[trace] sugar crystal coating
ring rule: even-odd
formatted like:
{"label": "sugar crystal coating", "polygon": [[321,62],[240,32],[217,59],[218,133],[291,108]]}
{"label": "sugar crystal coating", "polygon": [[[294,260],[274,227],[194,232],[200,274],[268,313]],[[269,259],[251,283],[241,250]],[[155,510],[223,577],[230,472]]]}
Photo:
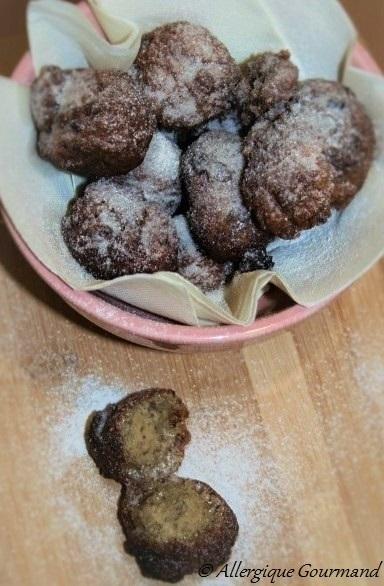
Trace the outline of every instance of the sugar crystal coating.
{"label": "sugar crystal coating", "polygon": [[224,45],[203,27],[186,22],[177,22],[161,26],[143,37],[142,44],[136,63],[148,96],[154,104],[160,125],[170,129],[191,128],[230,110],[235,88],[240,76],[240,70]]}
{"label": "sugar crystal coating", "polygon": [[64,239],[73,257],[97,279],[113,279],[120,276],[138,273],[153,273],[158,271],[177,270],[177,238],[170,216],[157,204],[146,202],[137,198],[136,194],[127,189],[123,179],[117,178],[103,179],[88,185],[84,194],[73,201],[70,205],[62,223],[62,231]]}
{"label": "sugar crystal coating", "polygon": [[333,207],[345,206],[363,185],[372,160],[375,141],[372,123],[352,91],[335,82],[319,80],[309,80],[301,84],[298,92],[281,115],[273,121],[263,117],[252,128],[245,142],[244,154],[247,162],[242,183],[242,189],[245,203],[263,228],[282,238],[294,238],[303,230],[311,228],[327,220]]}
{"label": "sugar crystal coating", "polygon": [[244,163],[242,152],[242,141],[238,136],[221,131],[211,131],[204,134],[190,146],[182,160],[182,174],[189,200],[188,220],[193,234],[199,243],[209,256],[219,262],[234,261],[240,260],[248,249],[265,244],[266,236],[254,225],[249,212],[243,204],[240,189],[240,184]]}
{"label": "sugar crystal coating", "polygon": [[42,69],[39,76],[32,85],[31,96],[32,113],[39,133],[38,140],[39,154],[59,168],[89,177],[109,176],[126,173],[140,164],[144,158],[155,129],[155,118],[150,106],[134,76],[128,73],[112,71],[97,71],[89,69],[75,70],[62,70],[54,65]]}
{"label": "sugar crystal coating", "polygon": [[298,69],[290,60],[290,53],[285,50],[278,53],[267,52],[253,56],[242,66],[242,77],[236,92],[238,107],[242,124],[249,128],[260,116],[265,115],[272,119],[277,117],[284,110],[286,103],[297,93],[299,73]]}
{"label": "sugar crystal coating", "polygon": [[[294,238],[301,232],[328,220],[332,209],[346,206],[363,184],[373,159],[375,137],[371,121],[352,92],[338,83],[321,80],[298,81],[298,69],[290,60],[289,51],[255,55],[245,63],[241,72],[223,45],[204,28],[187,22],[176,22],[159,27],[144,37],[136,63],[129,73],[87,70],[64,70],[53,66],[44,68],[32,87],[31,108],[39,134],[38,145],[40,154],[63,169],[101,179],[89,185],[84,194],[72,203],[62,224],[64,238],[73,256],[97,278],[110,279],[121,275],[162,270],[177,271],[204,291],[212,291],[222,286],[235,269],[241,272],[272,268],[273,263],[264,246],[272,237]],[[170,217],[179,212],[176,222]]]}
{"label": "sugar crystal coating", "polygon": [[332,205],[338,208],[343,207],[348,204],[364,183],[373,159],[376,140],[372,122],[366,112],[363,105],[359,102],[352,90],[335,82],[323,80],[309,80],[301,84],[297,97],[292,107],[292,111],[302,111],[313,131],[323,142],[325,156],[332,166],[334,171],[335,188],[331,200]]}

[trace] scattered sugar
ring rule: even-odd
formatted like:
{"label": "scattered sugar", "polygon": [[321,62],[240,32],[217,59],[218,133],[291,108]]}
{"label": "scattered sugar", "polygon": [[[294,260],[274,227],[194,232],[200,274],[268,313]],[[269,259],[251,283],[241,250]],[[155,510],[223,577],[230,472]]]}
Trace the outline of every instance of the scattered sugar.
{"label": "scattered sugar", "polygon": [[[82,560],[81,572],[86,576],[99,575],[101,568],[112,584],[124,584],[123,575],[127,581],[136,580],[139,573],[134,563],[130,563],[123,549],[124,538],[116,516],[120,487],[117,483],[102,478],[87,452],[84,436],[85,426],[89,416],[95,410],[103,409],[107,404],[116,402],[129,392],[118,380],[107,383],[98,375],[88,375],[81,378],[77,377],[73,368],[68,368],[64,374],[62,383],[48,390],[49,401],[44,412],[39,414],[39,431],[48,465],[44,466],[40,479],[50,489],[46,491],[48,497],[46,503],[49,521],[49,539],[55,540],[70,537],[70,545],[66,555],[74,555],[76,551],[80,551]],[[39,413],[40,405],[35,405]]]}
{"label": "scattered sugar", "polygon": [[[47,459],[50,464],[46,471],[51,497],[47,505],[52,511],[52,530],[56,535],[67,534],[80,545],[83,556],[87,559],[95,556],[103,561],[107,575],[121,574],[122,568],[133,578],[138,571],[134,560],[127,558],[122,549],[123,536],[116,520],[116,507],[120,486],[102,478],[87,453],[84,438],[84,428],[89,415],[95,410],[102,409],[109,403],[119,401],[128,392],[119,381],[107,384],[99,376],[86,376],[79,379],[70,371],[63,383],[49,390],[51,410],[43,416],[43,426],[48,438],[47,447]],[[236,513],[240,527],[240,534],[233,552],[233,559],[242,559],[261,564],[268,562],[272,549],[276,555],[287,555],[288,550],[284,544],[283,534],[286,529],[283,521],[285,500],[281,473],[268,450],[261,427],[250,423],[247,419],[246,404],[240,399],[230,399],[219,404],[207,402],[201,407],[192,410],[188,425],[193,437],[179,473],[183,476],[195,478],[207,482],[224,497]],[[186,584],[195,583],[196,578],[186,578]],[[215,584],[222,586],[221,582],[216,580]]]}
{"label": "scattered sugar", "polygon": [[121,566],[127,566],[127,571],[136,571],[134,567],[130,568],[128,560],[123,548],[124,539],[116,517],[117,506],[120,490],[119,485],[107,482],[101,478],[95,480],[96,468],[88,463],[88,456],[73,461],[73,467],[68,467],[61,477],[57,479],[57,487],[52,483],[52,495],[46,506],[51,510],[50,520],[52,533],[57,537],[71,535],[71,542],[76,542],[84,562],[90,568],[85,572],[91,576],[98,572],[97,565],[101,560],[109,577],[121,571]]}
{"label": "scattered sugar", "polygon": [[[356,315],[359,322],[364,323],[364,327],[359,327],[358,323],[352,324],[355,316],[351,315],[351,326],[347,328],[336,349],[332,349],[332,359],[345,369],[344,373],[330,368],[330,357],[326,351],[321,361],[318,356],[313,366],[309,361],[305,366],[311,377],[319,370],[323,371],[323,381],[311,389],[314,395],[314,402],[322,416],[326,431],[325,435],[332,458],[344,478],[348,478],[351,484],[349,490],[354,491],[356,475],[365,473],[367,456],[379,468],[384,466],[384,454],[383,449],[384,429],[384,330],[381,323],[371,312],[369,305],[361,305]],[[333,406],[334,396],[337,397],[337,408],[327,408],[324,412],[324,405]],[[378,486],[372,485],[367,490],[378,491]],[[352,377],[350,382],[347,378],[352,370]],[[350,389],[345,385],[351,383]]]}
{"label": "scattered sugar", "polygon": [[52,457],[50,462],[60,463],[60,468],[54,472],[61,475],[63,466],[72,464],[74,459],[84,457],[87,453],[84,438],[84,430],[87,419],[93,411],[103,409],[107,404],[116,402],[128,393],[118,382],[114,385],[106,385],[98,376],[88,376],[79,380],[70,377],[63,386],[58,386],[50,391],[53,400],[57,399],[58,412],[50,415],[46,418],[46,423],[54,430],[51,445],[52,456],[60,451],[60,459]]}
{"label": "scattered sugar", "polygon": [[377,402],[380,407],[384,409],[384,360],[383,355],[375,354],[368,359],[363,361],[356,366],[354,371],[355,377],[361,389],[368,398],[373,402]]}
{"label": "scattered sugar", "polygon": [[62,86],[53,86],[57,88],[56,98],[61,111],[63,112],[67,109],[80,108],[86,104],[93,102],[98,92],[96,80],[93,74],[87,71],[73,71],[70,73],[63,72],[63,82]]}
{"label": "scattered sugar", "polygon": [[133,176],[139,169],[145,174],[152,174],[152,179],[163,180],[166,184],[177,182],[179,178],[179,173],[181,150],[174,142],[170,140],[166,134],[159,131],[157,131],[152,139],[143,164],[137,169],[132,172]]}
{"label": "scattered sugar", "polygon": [[168,119],[172,119],[177,117],[181,117],[187,120],[197,115],[197,105],[195,97],[189,97],[185,96],[180,101],[180,103],[166,103],[163,110],[164,115]]}
{"label": "scattered sugar", "polygon": [[[90,413],[120,399],[134,389],[128,388],[119,380],[106,382],[99,374],[80,377],[76,376],[77,362],[73,357],[63,362],[58,356],[58,363],[62,371],[62,382],[44,392],[48,394],[43,412],[37,395],[36,400],[37,427],[45,462],[40,473],[42,483],[49,486],[47,502],[49,524],[43,537],[50,540],[70,536],[68,551],[64,555],[71,555],[75,543],[81,552],[83,571],[90,577],[101,571],[106,584],[152,584],[141,578],[134,560],[126,556],[123,550],[123,535],[116,519],[116,508],[119,491],[118,485],[101,477],[86,450],[84,439],[84,428]],[[188,423],[192,439],[178,474],[207,482],[226,499],[237,515],[240,531],[231,560],[240,559],[258,568],[277,559],[279,566],[292,559],[294,540],[290,535],[291,517],[295,504],[288,501],[289,488],[300,481],[300,452],[283,463],[273,455],[261,420],[255,415],[247,397],[236,395],[227,399],[204,396],[196,406],[189,402],[190,416]],[[378,323],[370,323],[364,335],[356,325],[344,337],[351,345],[340,351],[340,360],[353,360],[354,376],[362,397],[359,438],[366,432],[367,442],[364,446],[382,462],[382,446],[374,438],[382,427],[384,387],[383,332]],[[327,439],[335,462],[343,471],[343,476],[354,478],[362,449],[351,435],[350,422],[344,417],[349,407],[347,394],[344,405],[338,412],[326,415]],[[343,389],[336,384],[340,377],[329,373],[328,382],[317,389],[317,395],[338,393],[339,405]],[[194,368],[189,374],[191,388],[200,388],[207,375],[206,370]],[[43,369],[39,360],[29,366],[31,376],[38,379]],[[295,446],[295,430],[287,430],[282,451],[286,445]],[[214,579],[203,582],[224,586],[238,581]],[[185,579],[185,585],[200,583],[197,577]],[[300,526],[300,531],[304,536],[306,528]],[[370,312],[362,308],[359,314]],[[325,356],[324,368],[329,367]]]}
{"label": "scattered sugar", "polygon": [[247,420],[247,408],[243,400],[234,398],[220,403],[208,404],[192,412],[188,424],[192,438],[183,463],[179,471],[180,475],[199,479],[208,483],[223,496],[235,512],[239,523],[239,537],[232,553],[232,558],[255,564],[264,564],[271,560],[271,554],[286,557],[288,552],[283,535],[286,530],[284,519],[286,503],[284,487],[286,480],[270,452],[261,426]]}
{"label": "scattered sugar", "polygon": [[180,214],[174,218],[174,222],[179,239],[180,246],[187,252],[192,253],[197,250],[197,246],[193,239],[185,216]]}
{"label": "scattered sugar", "polygon": [[[380,419],[384,422],[384,330],[379,322],[372,326],[369,338],[361,335],[354,331],[349,332],[351,343],[351,354],[354,360],[354,377],[366,406],[373,411],[369,420],[371,424],[375,425]],[[369,315],[367,319],[373,319]]]}

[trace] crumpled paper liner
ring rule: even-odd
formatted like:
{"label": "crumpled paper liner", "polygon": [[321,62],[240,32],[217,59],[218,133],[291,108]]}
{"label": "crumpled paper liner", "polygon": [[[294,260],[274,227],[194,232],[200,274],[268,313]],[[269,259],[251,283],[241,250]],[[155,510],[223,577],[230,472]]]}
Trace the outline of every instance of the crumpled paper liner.
{"label": "crumpled paper liner", "polygon": [[185,20],[205,26],[226,45],[234,58],[240,62],[248,58],[251,54],[268,50],[275,51],[283,49],[290,49],[304,79],[313,77],[336,78],[339,73],[339,68],[350,48],[356,39],[356,32],[352,23],[336,0],[193,0],[88,0],[90,5],[108,37],[113,41],[115,22],[136,23],[142,32],[147,32],[160,25],[171,21]]}
{"label": "crumpled paper liner", "polygon": [[40,0],[30,2],[28,9],[28,28],[30,47],[35,71],[39,72],[42,66],[49,64],[54,64],[63,68],[72,67],[71,63],[76,67],[91,67],[97,69],[113,69],[128,70],[135,59],[140,48],[141,34],[137,24],[123,20],[117,23],[112,17],[109,22],[109,29],[115,28],[115,34],[111,34],[109,43],[96,29],[90,19],[79,13],[79,9],[75,5],[56,0]]}
{"label": "crumpled paper liner", "polygon": [[[374,120],[379,142],[376,159],[363,189],[344,212],[334,214],[327,224],[305,233],[295,241],[276,241],[270,246],[275,262],[275,272],[259,271],[239,276],[222,292],[206,295],[177,274],[164,272],[153,275],[133,275],[108,282],[96,280],[84,271],[71,256],[61,237],[60,222],[79,179],[59,171],[38,157],[36,150],[36,135],[30,113],[29,89],[5,78],[0,78],[0,94],[2,102],[0,144],[1,149],[0,188],[3,205],[21,236],[40,261],[75,290],[100,290],[140,308],[190,325],[232,324],[249,324],[255,319],[258,301],[270,281],[285,290],[296,302],[308,306],[321,302],[337,293],[362,275],[384,252],[384,200],[382,194],[384,175],[384,117],[382,107],[384,100],[384,78],[348,67],[344,81],[353,88]],[[313,2],[273,0],[244,0],[240,3],[230,0],[195,0],[186,7],[184,0],[91,0],[92,7],[111,44],[97,34],[75,7],[56,0],[36,0],[29,7],[29,30],[35,66],[52,63],[65,67],[79,67],[88,63],[97,68],[114,65],[126,70],[135,58],[141,31],[150,29],[160,23],[182,18],[205,25],[227,44],[239,61],[254,52],[272,49],[290,48],[295,62],[301,65],[303,77],[323,76],[334,79],[342,63],[346,58],[356,34],[335,0],[323,0],[314,7]],[[327,42],[315,40],[323,34]]]}

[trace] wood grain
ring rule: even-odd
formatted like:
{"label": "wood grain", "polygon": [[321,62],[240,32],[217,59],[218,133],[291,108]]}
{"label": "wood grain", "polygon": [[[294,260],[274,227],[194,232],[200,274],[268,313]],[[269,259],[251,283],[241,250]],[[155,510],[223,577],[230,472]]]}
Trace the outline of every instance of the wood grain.
{"label": "wood grain", "polygon": [[[91,325],[76,314],[48,289],[19,255],[4,227],[0,222],[0,380],[2,403],[0,413],[0,586],[99,586],[127,584],[134,586],[144,583],[137,573],[130,579],[132,562],[121,554],[121,538],[117,537],[116,554],[107,565],[98,545],[89,551],[85,547],[98,527],[111,528],[119,535],[113,509],[119,492],[114,484],[105,481],[99,494],[90,487],[85,495],[79,489],[77,470],[68,470],[66,499],[73,500],[85,520],[83,532],[67,530],[71,525],[59,519],[67,513],[56,485],[57,510],[52,512],[52,485],[47,480],[46,468],[55,464],[47,457],[49,418],[67,398],[51,389],[69,389],[64,377],[70,371],[74,382],[92,374],[107,382],[118,379],[130,390],[155,385],[173,387],[187,402],[191,411],[218,402],[223,405],[232,396],[243,398],[238,404],[250,426],[261,426],[269,449],[283,474],[289,472],[285,486],[290,526],[283,538],[292,554],[289,559],[292,566],[309,561],[319,568],[337,562],[342,567],[376,566],[383,555],[384,484],[384,378],[384,262],[379,263],[361,280],[320,313],[301,325],[241,350],[205,355],[171,355],[136,347],[114,338]],[[1,46],[0,72],[9,71],[26,45],[19,13],[12,18],[13,2],[6,9],[1,4],[0,11],[10,20],[9,32],[1,27]],[[318,584],[325,581],[300,579],[294,586]],[[270,559],[276,564],[288,562],[271,552]],[[358,3],[363,17],[365,8],[375,3]],[[342,584],[347,582],[340,579],[327,583]],[[357,584],[372,583],[362,578]],[[271,502],[271,518],[275,511]],[[227,415],[240,417],[241,413]]]}

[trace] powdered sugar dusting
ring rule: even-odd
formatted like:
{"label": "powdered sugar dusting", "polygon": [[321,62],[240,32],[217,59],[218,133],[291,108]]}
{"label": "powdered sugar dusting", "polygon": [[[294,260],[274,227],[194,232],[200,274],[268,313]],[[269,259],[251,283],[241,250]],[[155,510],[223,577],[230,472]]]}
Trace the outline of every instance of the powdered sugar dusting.
{"label": "powdered sugar dusting", "polygon": [[384,330],[379,323],[372,324],[371,334],[368,341],[365,336],[360,335],[356,332],[349,332],[352,341],[351,348],[351,353],[354,360],[354,374],[355,380],[362,394],[363,399],[367,407],[371,409],[373,414],[369,420],[374,425],[382,418],[384,428]]}
{"label": "powdered sugar dusting", "polygon": [[361,388],[368,399],[384,411],[384,361],[382,353],[377,353],[372,356],[362,361],[355,368],[355,376],[360,388]]}
{"label": "powdered sugar dusting", "polygon": [[[92,557],[104,560],[106,574],[120,583],[122,570],[132,584],[145,584],[133,559],[124,554],[122,546],[124,539],[116,519],[117,501],[119,493],[119,484],[102,478],[87,453],[84,438],[84,430],[89,415],[95,410],[103,409],[107,404],[120,400],[129,391],[118,381],[106,383],[101,377],[90,375],[77,379],[72,369],[68,369],[64,382],[48,391],[51,399],[51,409],[42,420],[47,452],[46,480],[51,486],[51,497],[47,505],[52,511],[52,531],[64,535],[70,532],[72,539],[78,541],[85,562],[90,564],[90,576],[95,570],[92,566]],[[282,545],[285,528],[285,500],[281,474],[268,449],[261,426],[250,425],[243,400],[234,398],[218,403],[207,402],[202,406],[192,410],[187,425],[193,436],[178,474],[207,482],[226,499],[238,518],[240,533],[232,554],[233,559],[243,559],[255,563],[267,563],[273,549],[278,548],[277,555],[288,555],[288,549]],[[200,583],[199,577],[186,577],[186,584]],[[230,583],[226,581],[214,580],[220,586]]]}
{"label": "powdered sugar dusting", "polygon": [[239,537],[232,553],[233,559],[242,559],[257,564],[267,563],[271,557],[271,552],[284,557],[289,552],[284,545],[283,534],[286,529],[284,518],[287,505],[284,494],[284,478],[269,449],[261,426],[248,423],[245,405],[241,399],[234,398],[218,403],[208,404],[192,412],[188,426],[191,432],[192,440],[178,474],[199,479],[208,483],[223,496],[235,512],[239,523]]}
{"label": "powdered sugar dusting", "polygon": [[93,102],[98,90],[95,77],[90,69],[89,71],[83,71],[63,72],[63,85],[57,89],[57,102],[61,111],[72,108],[77,108],[81,107],[87,103]]}
{"label": "powdered sugar dusting", "polygon": [[[294,555],[295,540],[291,533],[292,515],[299,503],[288,501],[292,486],[300,486],[300,464],[302,456],[297,450],[297,429],[287,429],[281,450],[285,457],[276,457],[271,448],[265,426],[249,396],[233,395],[205,395],[198,402],[186,401],[191,415],[187,423],[192,437],[178,474],[207,482],[226,499],[238,518],[241,529],[230,560],[243,560],[250,567],[261,567],[267,563],[283,567],[285,563],[290,564]],[[49,513],[49,539],[70,535],[70,542],[78,545],[85,574],[91,578],[102,569],[106,584],[154,584],[142,578],[134,560],[123,552],[123,535],[116,519],[116,513],[119,485],[101,477],[86,450],[83,430],[90,414],[140,388],[140,381],[132,388],[110,377],[107,383],[101,374],[76,376],[77,363],[74,357],[69,357],[64,361],[58,356],[58,368],[63,371],[61,382],[46,391],[49,400],[42,403],[36,398],[37,427],[44,459],[39,481],[49,486],[45,505]],[[340,339],[340,364],[352,360],[357,395],[361,403],[361,412],[355,414],[360,430],[355,442],[346,415],[350,411],[349,394],[335,385],[339,377],[334,376],[323,362],[328,377],[318,389],[312,389],[315,405],[320,410],[315,397],[337,394],[339,405],[344,391],[346,404],[338,412],[325,411],[326,439],[335,464],[342,470],[344,477],[353,479],[360,455],[369,450],[377,460],[378,466],[383,461],[382,444],[377,440],[379,431],[383,429],[384,404],[383,359],[383,332],[380,324],[373,322],[366,307],[358,311],[358,318],[368,324],[365,335],[355,324]],[[192,396],[204,383],[207,372],[195,367],[188,372]],[[211,583],[220,586],[238,583],[238,579],[224,578],[202,580],[195,576],[184,579],[186,585]],[[46,370],[38,359],[35,364],[29,364],[29,372],[34,378]],[[298,526],[303,539],[312,539],[301,519]],[[156,373],[152,384],[164,385],[164,379]],[[365,446],[357,445],[360,437],[367,437]],[[232,380],[235,387],[240,380]],[[357,461],[349,459],[352,453]]]}
{"label": "powdered sugar dusting", "polygon": [[212,119],[207,122],[196,127],[190,130],[188,137],[188,140],[192,142],[198,139],[203,133],[211,131],[222,131],[239,136],[243,133],[242,125],[236,110],[233,110],[217,118]]}
{"label": "powdered sugar dusting", "polygon": [[84,441],[84,433],[85,423],[93,411],[104,409],[106,405],[119,401],[128,391],[118,383],[108,385],[96,376],[89,375],[79,380],[71,377],[67,380],[65,387],[59,386],[49,391],[53,398],[58,397],[60,411],[47,416],[46,423],[54,428],[54,432],[50,446],[53,455],[60,452],[60,459],[53,457],[50,464],[59,463],[59,469],[50,466],[51,472],[58,476],[62,475],[63,467],[73,465],[73,460],[84,457],[87,453]]}
{"label": "powdered sugar dusting", "polygon": [[[41,445],[41,452],[44,456],[37,480],[42,484],[45,496],[44,511],[48,524],[41,533],[41,539],[47,539],[54,549],[56,543],[61,543],[68,538],[68,549],[62,556],[74,556],[76,551],[81,558],[80,573],[84,581],[102,571],[109,582],[119,586],[128,583],[141,584],[139,570],[134,562],[129,560],[123,549],[124,539],[116,515],[120,488],[118,484],[102,478],[92,460],[88,455],[84,439],[85,426],[89,416],[94,410],[102,409],[108,404],[119,400],[130,391],[118,380],[111,380],[107,383],[98,375],[77,376],[74,363],[61,372],[61,382],[54,387],[46,390],[48,400],[42,402],[36,397],[36,409],[37,427]],[[30,515],[36,514],[31,507]]]}

